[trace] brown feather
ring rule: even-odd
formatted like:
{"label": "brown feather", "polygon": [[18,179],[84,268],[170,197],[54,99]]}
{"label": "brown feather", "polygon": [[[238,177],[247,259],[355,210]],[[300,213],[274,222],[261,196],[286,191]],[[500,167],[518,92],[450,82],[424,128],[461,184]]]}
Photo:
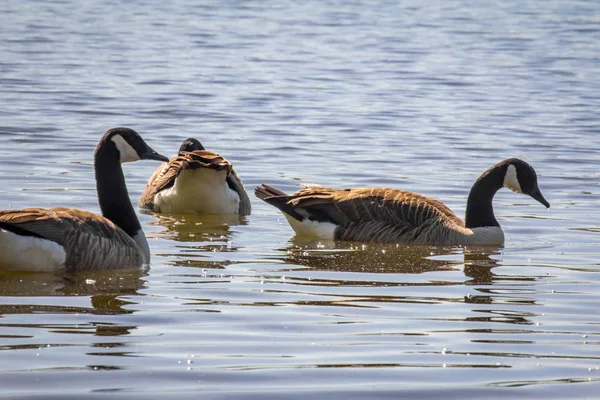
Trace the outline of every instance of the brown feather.
{"label": "brown feather", "polygon": [[429,197],[414,193],[390,188],[361,188],[340,190],[324,187],[307,187],[289,195],[280,195],[276,189],[270,193],[263,188],[270,188],[264,184],[262,188],[257,188],[257,196],[284,211],[285,208],[291,208],[296,215],[309,215],[313,219],[330,222],[338,225],[335,232],[336,238],[341,240],[398,243],[444,244],[445,237],[453,235],[456,230],[464,230],[464,221],[454,214],[449,208],[439,201]]}
{"label": "brown feather", "polygon": [[[144,257],[139,247],[131,237],[109,220],[96,214],[82,210],[61,207],[48,209],[40,208],[30,208],[18,210],[6,210],[0,211],[0,221],[7,223],[46,239],[57,243],[65,249],[66,255],[65,267],[68,271],[73,270],[115,269],[122,268],[136,268],[144,263]],[[90,249],[94,249],[93,253]]]}
{"label": "brown feather", "polygon": [[205,150],[196,150],[191,152],[183,151],[179,152],[177,156],[170,159],[170,161],[159,166],[148,182],[139,202],[139,207],[144,208],[153,209],[155,196],[161,191],[169,188],[173,186],[177,178],[183,171],[203,168],[212,169],[218,171],[227,170],[227,182],[232,189],[237,192],[240,198],[240,208],[239,213],[242,215],[250,214],[250,203],[241,180],[230,162],[223,157],[213,152]]}

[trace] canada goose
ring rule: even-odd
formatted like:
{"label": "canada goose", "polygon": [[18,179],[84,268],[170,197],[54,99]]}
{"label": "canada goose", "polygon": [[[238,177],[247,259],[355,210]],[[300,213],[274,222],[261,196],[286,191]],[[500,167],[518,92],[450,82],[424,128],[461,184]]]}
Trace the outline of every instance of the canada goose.
{"label": "canada goose", "polygon": [[12,269],[36,271],[70,271],[128,268],[138,267],[150,261],[149,247],[129,197],[126,186],[121,163],[144,159],[164,161],[169,159],[157,153],[133,130],[128,128],[114,128],[106,132],[95,149],[94,164],[98,198],[103,217],[87,211],[63,207],[46,209],[40,208],[32,208],[0,211],[0,269]]}
{"label": "canada goose", "polygon": [[249,215],[251,211],[250,201],[241,180],[230,162],[218,154],[205,150],[198,140],[191,138],[184,140],[177,155],[164,164],[159,166],[148,182],[139,202],[139,206],[156,212],[182,214],[230,214]]}
{"label": "canada goose", "polygon": [[530,165],[520,159],[510,158],[496,164],[483,173],[472,186],[467,202],[465,222],[440,201],[419,194],[388,188],[363,188],[339,190],[323,187],[307,187],[289,195],[267,185],[255,189],[256,196],[281,210],[297,234],[321,238],[352,241],[436,245],[504,245],[504,234],[494,215],[492,201],[496,192],[504,186],[516,192],[526,194],[549,208],[549,204],[539,191],[536,173]]}

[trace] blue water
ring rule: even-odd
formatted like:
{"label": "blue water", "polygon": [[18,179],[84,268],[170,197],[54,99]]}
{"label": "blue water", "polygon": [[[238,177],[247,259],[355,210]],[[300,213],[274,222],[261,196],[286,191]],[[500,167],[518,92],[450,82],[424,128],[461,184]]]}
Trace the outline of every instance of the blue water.
{"label": "blue water", "polygon": [[[249,191],[263,182],[291,192],[302,182],[338,187],[387,186],[419,192],[442,200],[462,217],[469,188],[480,173],[505,157],[520,157],[533,165],[551,209],[504,189],[493,202],[507,239],[504,248],[483,250],[307,243],[297,238],[279,212],[251,195],[254,213],[240,222],[219,218],[140,214],[153,254],[152,266],[141,271],[68,275],[0,273],[0,397],[164,396],[226,398],[378,398],[594,398],[600,388],[600,221],[600,118],[600,3],[593,1],[500,2],[449,1],[429,6],[418,2],[265,2],[215,1],[54,2],[9,0],[0,7],[0,208],[66,205],[98,212],[92,165],[93,150],[104,131],[115,126],[133,127],[159,152],[173,156],[182,140],[191,136],[232,161]],[[132,202],[136,203],[156,165],[149,161],[124,165]]]}

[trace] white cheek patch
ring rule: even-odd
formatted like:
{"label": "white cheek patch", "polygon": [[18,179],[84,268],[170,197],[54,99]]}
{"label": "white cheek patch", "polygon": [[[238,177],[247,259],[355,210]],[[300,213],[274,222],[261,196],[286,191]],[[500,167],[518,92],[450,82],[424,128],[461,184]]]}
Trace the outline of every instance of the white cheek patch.
{"label": "white cheek patch", "polygon": [[114,135],[111,139],[115,144],[117,148],[120,153],[120,162],[122,163],[129,162],[133,162],[141,159],[138,154],[132,146],[120,135]]}
{"label": "white cheek patch", "polygon": [[517,175],[516,167],[512,164],[507,167],[507,169],[503,183],[504,187],[505,187],[515,192],[519,193],[523,193],[520,186]]}

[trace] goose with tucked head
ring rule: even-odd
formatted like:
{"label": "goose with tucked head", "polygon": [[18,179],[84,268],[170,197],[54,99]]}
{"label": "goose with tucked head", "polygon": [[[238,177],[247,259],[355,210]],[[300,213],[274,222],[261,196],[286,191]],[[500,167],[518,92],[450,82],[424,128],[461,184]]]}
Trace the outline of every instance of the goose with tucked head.
{"label": "goose with tucked head", "polygon": [[466,216],[464,221],[454,214],[446,205],[435,199],[407,191],[385,188],[362,188],[338,190],[325,187],[307,187],[289,195],[268,185],[263,185],[255,189],[256,196],[279,209],[297,234],[332,240],[433,245],[491,245],[500,246],[504,244],[504,234],[495,216],[492,203],[495,193],[502,187],[527,195],[549,208],[549,204],[540,191],[535,170],[523,160],[510,158],[496,164],[483,173],[474,184],[467,199]]}
{"label": "goose with tucked head", "polygon": [[167,161],[168,158],[157,153],[134,130],[127,128],[115,128],[107,131],[97,145],[94,156],[94,165],[98,198],[102,216],[86,211],[67,207],[49,208],[32,208],[0,211],[0,270],[43,271],[56,271],[107,270],[125,268],[136,268],[150,262],[150,253],[148,244],[128,194],[121,164],[144,159],[148,160]]}
{"label": "goose with tucked head", "polygon": [[158,167],[148,182],[146,188],[139,201],[139,207],[162,213],[187,214],[230,214],[249,215],[251,211],[250,201],[241,180],[230,162],[223,157],[205,149],[199,141],[193,138],[187,138],[181,145],[177,156],[171,159],[166,163]]}

